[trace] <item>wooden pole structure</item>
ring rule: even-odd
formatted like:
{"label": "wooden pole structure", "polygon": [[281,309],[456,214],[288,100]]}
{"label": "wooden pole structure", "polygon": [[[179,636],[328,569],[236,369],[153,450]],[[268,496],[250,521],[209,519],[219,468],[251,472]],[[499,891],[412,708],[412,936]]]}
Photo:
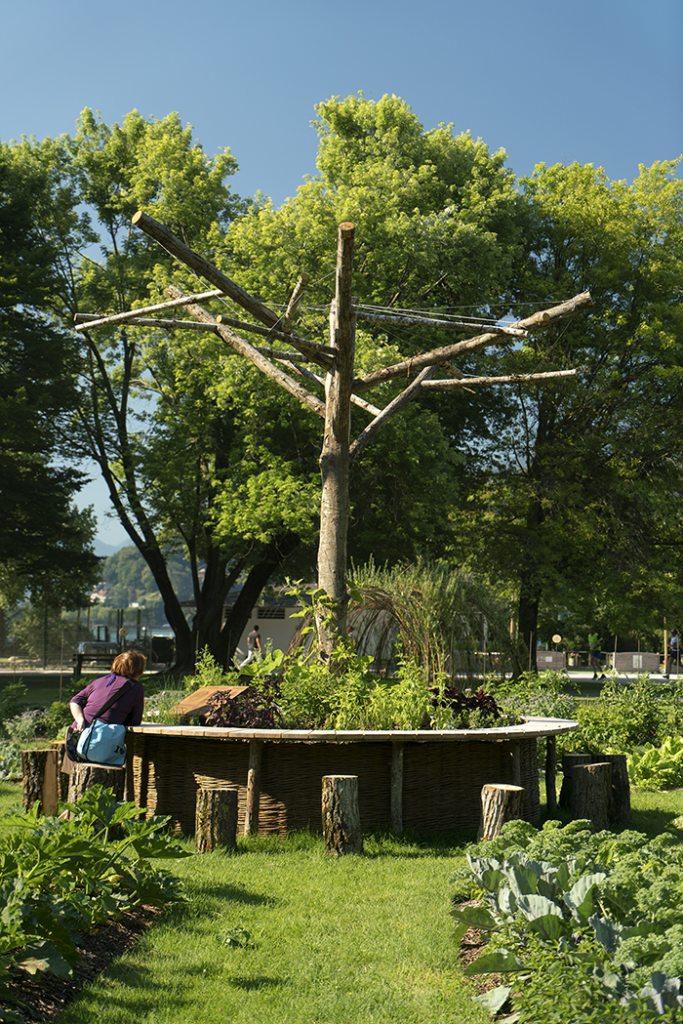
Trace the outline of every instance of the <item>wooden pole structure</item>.
{"label": "wooden pole structure", "polygon": [[[508,335],[522,336],[529,330],[548,325],[592,306],[591,296],[587,291],[553,308],[541,311],[510,326],[496,326],[473,338],[419,354],[388,367],[384,367],[360,379],[354,379],[355,323],[351,284],[355,227],[348,222],[338,226],[336,293],[330,316],[330,346],[319,346],[291,331],[291,324],[307,281],[303,274],[283,316],[279,316],[181,241],[166,227],[139,210],[131,220],[180,261],[250,313],[276,336],[327,369],[325,404],[277,367],[262,353],[234,333],[223,316],[217,320],[186,296],[186,307],[194,319],[213,326],[221,338],[309,408],[325,418],[325,432],[320,461],[322,488],[318,566],[318,582],[327,599],[318,605],[316,616],[320,654],[327,660],[346,635],[347,596],[346,563],[349,505],[349,464],[398,411],[419,394],[422,387],[527,382],[571,375],[569,370],[550,375],[516,375],[503,382],[493,378],[467,378],[454,368],[449,370],[457,379],[451,382],[431,381],[438,368],[456,357],[505,341]],[[410,380],[404,391],[383,410],[371,410],[376,419],[350,445],[351,407],[354,394],[401,376]],[[184,297],[172,285],[166,292],[176,302]]]}
{"label": "wooden pole structure", "polygon": [[260,794],[261,762],[262,761],[263,741],[259,740],[250,740],[246,804],[244,828],[244,834],[258,833],[258,825]]}
{"label": "wooden pole structure", "polygon": [[347,594],[346,571],[349,510],[349,450],[351,419],[350,413],[355,349],[355,320],[352,308],[352,269],[355,227],[350,222],[339,225],[336,272],[336,295],[330,315],[330,343],[336,353],[335,365],[326,377],[326,410],[323,446],[319,461],[322,479],[319,550],[318,555],[318,584],[326,593],[328,600],[315,608],[319,647],[323,656],[329,658],[337,644],[346,637]]}
{"label": "wooden pole structure", "polygon": [[404,767],[404,743],[395,741],[392,745],[390,823],[392,832],[400,837],[403,833],[403,789]]}

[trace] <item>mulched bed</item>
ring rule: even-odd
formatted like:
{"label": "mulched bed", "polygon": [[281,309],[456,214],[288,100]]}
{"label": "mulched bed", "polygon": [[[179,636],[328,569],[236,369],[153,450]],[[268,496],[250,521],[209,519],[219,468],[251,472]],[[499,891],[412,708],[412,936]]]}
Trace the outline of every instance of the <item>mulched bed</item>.
{"label": "mulched bed", "polygon": [[72,979],[63,979],[48,973],[38,976],[39,980],[35,982],[28,978],[15,981],[11,985],[17,997],[26,1007],[20,1007],[13,1003],[0,1003],[0,1007],[22,1014],[27,1022],[42,1022],[50,1020],[79,994],[85,985],[93,981],[115,959],[134,947],[145,932],[158,918],[162,911],[158,907],[142,906],[130,911],[119,921],[98,930],[86,937],[82,946],[77,947],[81,958],[74,969]]}
{"label": "mulched bed", "polygon": [[[470,927],[462,938],[459,957],[463,967],[467,967],[485,952],[489,940],[487,932]],[[471,980],[479,995],[502,984],[503,980],[499,974],[483,974],[471,976]],[[480,900],[471,900],[459,904],[459,909],[469,906],[476,907],[482,905]]]}

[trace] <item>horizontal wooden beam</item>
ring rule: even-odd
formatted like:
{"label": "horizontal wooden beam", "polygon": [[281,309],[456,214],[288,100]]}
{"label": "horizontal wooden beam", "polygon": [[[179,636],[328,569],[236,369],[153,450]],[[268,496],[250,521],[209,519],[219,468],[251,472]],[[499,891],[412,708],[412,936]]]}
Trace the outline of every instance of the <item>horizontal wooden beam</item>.
{"label": "horizontal wooden beam", "polygon": [[[411,326],[422,327],[427,326],[433,329],[469,332],[481,325],[470,322],[449,321],[425,316],[397,313],[379,313],[356,307],[355,311],[357,319],[365,321],[398,326]],[[487,333],[526,337],[528,332],[515,325],[491,325],[486,327]]]}
{"label": "horizontal wooden beam", "polygon": [[479,385],[496,385],[526,383],[571,377],[577,376],[577,369],[545,372],[531,374],[515,374],[507,376],[481,377],[465,377],[458,379],[427,380],[422,383],[422,387],[442,390]]}
{"label": "horizontal wooden beam", "polygon": [[[178,319],[132,316],[126,321],[127,325],[166,330],[176,330],[180,329],[209,332],[215,333],[215,326],[201,323],[190,319]],[[90,321],[100,321],[99,316],[94,314],[76,314],[84,326],[76,330],[89,330],[91,326]]]}
{"label": "horizontal wooden beam", "polygon": [[[367,389],[385,381],[418,372],[426,366],[442,363],[485,347],[500,343],[506,340],[504,336],[487,332],[482,335],[423,353],[376,371],[353,383],[356,391]],[[591,307],[593,303],[589,292],[584,292],[557,306],[536,313],[529,317],[518,322],[515,327],[531,330],[548,326],[575,313]]]}
{"label": "horizontal wooden beam", "polygon": [[[101,326],[112,326],[151,313],[156,312],[183,305],[183,302],[172,300],[156,304],[102,317],[95,316],[91,314],[76,313],[73,319],[77,322],[88,320],[88,330]],[[190,301],[199,302],[221,297],[225,294],[221,289],[195,294],[189,297]],[[76,326],[76,330],[83,329]]]}

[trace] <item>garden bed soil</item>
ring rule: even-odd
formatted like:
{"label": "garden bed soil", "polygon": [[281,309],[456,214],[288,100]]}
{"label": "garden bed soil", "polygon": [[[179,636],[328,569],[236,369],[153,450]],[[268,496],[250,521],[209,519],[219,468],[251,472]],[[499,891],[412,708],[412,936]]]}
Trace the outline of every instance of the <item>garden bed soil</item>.
{"label": "garden bed soil", "polygon": [[95,980],[114,960],[135,947],[140,938],[158,918],[162,911],[158,907],[140,906],[126,913],[121,920],[99,929],[84,938],[83,943],[77,947],[81,958],[74,968],[72,978],[61,978],[49,973],[37,975],[35,981],[26,976],[16,980],[10,985],[21,1004],[0,1002],[0,1008],[13,1011],[23,1016],[27,1024],[48,1021],[54,1017],[80,993],[85,986]]}

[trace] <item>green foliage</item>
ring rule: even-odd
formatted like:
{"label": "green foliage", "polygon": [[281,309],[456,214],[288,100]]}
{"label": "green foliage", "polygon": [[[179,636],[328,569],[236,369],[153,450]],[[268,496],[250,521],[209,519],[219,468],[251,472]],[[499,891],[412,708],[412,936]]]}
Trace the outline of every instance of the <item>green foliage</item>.
{"label": "green foliage", "polygon": [[232,685],[227,681],[229,677],[219,664],[206,646],[200,650],[196,660],[196,668],[193,675],[184,677],[183,682],[186,694],[205,686]]}
{"label": "green foliage", "polygon": [[77,949],[82,934],[121,915],[126,908],[141,902],[162,903],[182,898],[180,887],[170,876],[153,868],[153,860],[183,857],[189,855],[165,834],[166,819],[152,817],[140,821],[143,812],[130,803],[117,803],[112,791],[95,785],[75,804],[66,805],[72,814],[68,820],[37,818],[37,807],[23,815],[7,815],[2,822],[14,829],[0,838],[0,893],[3,909],[0,943],[0,999],[11,1001],[14,996],[6,981],[25,972],[32,975],[49,972],[68,977],[79,957]]}
{"label": "green foliage", "polygon": [[565,674],[553,671],[546,671],[540,673],[528,672],[522,673],[515,679],[501,679],[494,684],[493,691],[503,707],[512,713],[522,716],[554,717],[573,720],[576,716],[577,701],[574,695],[567,692],[572,686],[571,682]]}
{"label": "green foliage", "polygon": [[524,255],[511,295],[517,315],[589,289],[595,306],[589,313],[533,334],[520,346],[501,351],[499,368],[539,370],[580,367],[577,382],[517,389],[510,404],[502,395],[498,428],[483,440],[469,501],[459,510],[457,551],[468,551],[468,563],[505,580],[520,597],[520,626],[527,650],[535,645],[539,606],[546,604],[582,611],[584,623],[597,616],[621,636],[660,628],[662,606],[672,618],[680,614],[682,594],[668,552],[679,531],[678,470],[682,442],[676,411],[683,395],[681,349],[683,237],[680,213],[683,190],[679,161],[660,161],[641,170],[632,184],[609,180],[602,169],[589,165],[541,165],[521,184],[528,212]]}
{"label": "green foliage", "polygon": [[4,739],[0,739],[0,778],[7,779],[12,779],[20,776],[22,769],[21,748],[16,744],[8,741]]}
{"label": "green foliage", "polygon": [[647,673],[637,677],[633,682],[619,683],[614,675],[607,679],[597,699],[577,704],[575,715],[581,725],[566,741],[570,749],[583,750],[593,753],[622,753],[632,751],[648,743],[659,745],[672,732],[679,732],[683,725],[680,693],[677,687],[665,688],[652,682]]}
{"label": "green foliage", "polygon": [[0,690],[0,724],[7,719],[16,716],[24,707],[26,703],[28,695],[28,691],[25,685],[21,680],[16,682],[7,682]]}
{"label": "green foliage", "polygon": [[666,737],[657,748],[648,742],[643,753],[627,755],[627,761],[629,780],[633,785],[648,789],[683,788],[683,737],[675,735]]}
{"label": "green foliage", "polygon": [[0,382],[0,505],[4,513],[0,525],[0,606],[3,591],[17,601],[27,593],[45,603],[74,606],[95,578],[99,562],[91,549],[94,523],[90,512],[79,512],[72,504],[73,495],[86,482],[83,472],[57,464],[70,417],[78,402],[74,376],[75,355],[72,337],[47,311],[52,290],[57,287],[55,268],[57,248],[43,230],[40,213],[49,191],[49,176],[43,167],[21,158],[13,146],[0,143]]}
{"label": "green foliage", "polygon": [[[636,832],[592,834],[587,822],[575,821],[564,827],[553,820],[538,831],[523,821],[506,824],[499,838],[472,847],[468,853],[471,885],[486,896],[482,906],[454,908],[459,938],[470,925],[490,932],[490,952],[467,968],[466,974],[519,971],[527,984],[508,984],[507,996],[521,1019],[562,1021],[570,1001],[583,1001],[586,1011],[605,999],[605,1020],[622,1021],[618,1005],[629,1005],[639,1021],[682,1007],[680,940],[683,929],[683,849],[677,837],[668,832],[651,840]],[[558,996],[555,988],[555,970],[568,979],[569,993]],[[461,894],[465,875],[461,872],[456,882]]]}

